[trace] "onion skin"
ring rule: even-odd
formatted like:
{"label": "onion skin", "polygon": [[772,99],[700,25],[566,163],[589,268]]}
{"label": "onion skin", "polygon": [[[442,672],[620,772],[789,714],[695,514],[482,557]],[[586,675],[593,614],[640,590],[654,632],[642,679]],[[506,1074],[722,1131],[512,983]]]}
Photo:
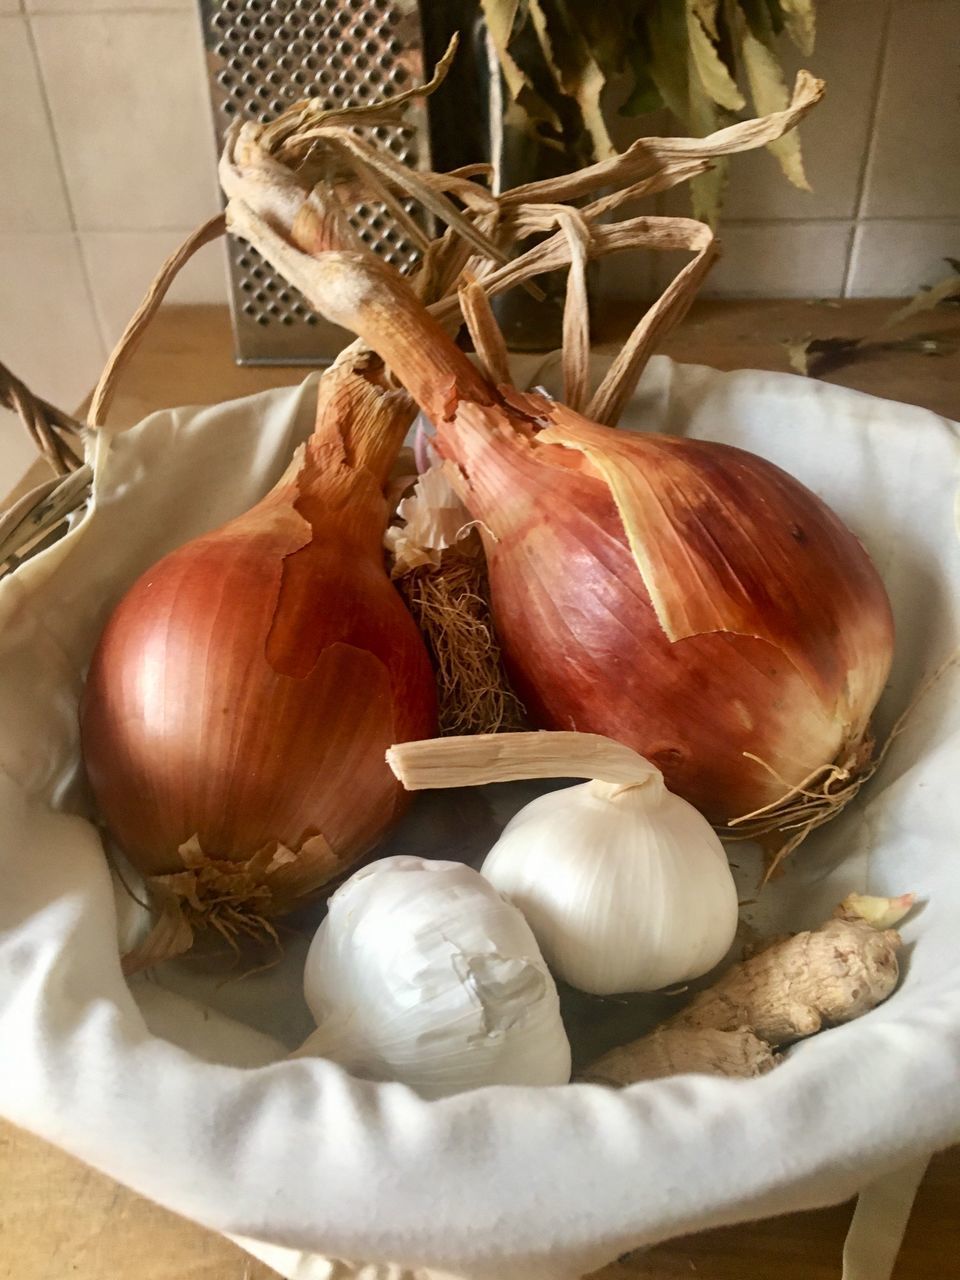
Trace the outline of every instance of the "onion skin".
{"label": "onion skin", "polygon": [[185,868],[181,847],[195,838],[204,857],[222,863],[244,863],[270,847],[292,851],[261,913],[272,914],[311,894],[369,850],[403,807],[402,791],[383,760],[391,741],[435,732],[434,677],[423,641],[384,569],[381,541],[388,514],[382,485],[413,412],[405,394],[379,387],[380,362],[368,354],[331,369],[320,381],[316,430],[278,485],[250,512],[169,554],[136,581],[112,613],[93,657],[81,706],[82,747],[89,780],[105,823],[133,863],[149,877],[168,876]]}
{"label": "onion skin", "polygon": [[[608,483],[578,464],[578,455],[554,445],[499,435],[483,443],[450,426],[437,438],[441,452],[468,465],[460,470],[463,497],[484,534],[494,616],[512,684],[537,727],[602,733],[628,745],[662,769],[668,786],[719,825],[776,800],[820,765],[844,758],[863,738],[889,671],[893,640],[892,617],[883,584],[859,541],[815,495],[779,468],[745,451],[707,442],[616,432],[620,449],[633,452],[656,490],[661,466],[678,489],[678,463],[688,474],[684,494],[707,493],[705,500],[682,503],[685,551],[693,541],[723,561],[724,504],[750,518],[753,538],[761,548],[779,525],[796,547],[782,577],[751,578],[742,561],[733,566],[743,587],[738,626],[669,637],[653,605]],[[782,494],[780,507],[758,504],[748,494],[773,484]],[[697,582],[684,583],[682,563],[673,564],[676,597],[696,596]],[[543,413],[569,414],[544,402]]]}
{"label": "onion skin", "polygon": [[228,205],[228,226],[246,237],[329,318],[352,329],[376,350],[436,425],[438,450],[451,464],[451,479],[481,531],[488,559],[494,620],[516,690],[539,727],[595,732],[617,739],[657,764],[672,789],[720,826],[777,803],[818,769],[862,767],[868,751],[868,720],[884,686],[892,657],[893,623],[886,592],[862,545],[825,504],[796,480],[755,455],[710,442],[637,435],[599,426],[546,397],[491,384],[472,366],[399,277],[360,255],[336,252],[309,259],[237,200]]}

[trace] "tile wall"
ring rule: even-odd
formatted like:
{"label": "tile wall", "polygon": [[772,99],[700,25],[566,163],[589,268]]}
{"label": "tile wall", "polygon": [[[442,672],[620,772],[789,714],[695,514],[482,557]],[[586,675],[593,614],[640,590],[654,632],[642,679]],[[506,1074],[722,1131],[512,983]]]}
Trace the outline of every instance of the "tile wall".
{"label": "tile wall", "polygon": [[[82,398],[165,254],[218,206],[214,153],[195,0],[0,0],[0,255],[0,358],[45,397],[70,408]],[[818,48],[809,65],[831,85],[827,98],[805,127],[804,142],[812,193],[797,192],[781,178],[775,161],[765,152],[735,158],[722,235],[726,252],[707,289],[715,295],[792,296],[879,296],[909,293],[944,274],[943,256],[960,257],[960,0],[821,0]],[[222,301],[227,293],[222,249],[208,246],[186,269],[171,296],[179,301]],[[673,265],[639,259],[603,275],[600,286],[611,294],[645,297]],[[26,439],[0,410],[0,495],[10,487],[32,455]],[[629,143],[631,125],[622,122],[618,141]],[[662,206],[680,211],[676,196]]]}

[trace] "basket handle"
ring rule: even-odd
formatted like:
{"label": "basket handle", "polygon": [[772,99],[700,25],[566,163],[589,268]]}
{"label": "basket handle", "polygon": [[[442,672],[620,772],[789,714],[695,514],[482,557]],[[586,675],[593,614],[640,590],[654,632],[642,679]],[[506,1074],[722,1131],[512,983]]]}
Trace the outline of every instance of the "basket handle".
{"label": "basket handle", "polygon": [[[41,455],[46,459],[56,475],[21,497],[10,509],[0,514],[0,579],[13,570],[22,555],[61,524],[86,499],[93,473],[84,463],[82,455],[83,424],[31,392],[10,370],[0,363],[0,404],[17,412]],[[180,269],[199,248],[226,233],[225,215],[220,213],[203,224],[165,261],[115,347],[93,393],[86,423],[91,430],[102,426],[122,372],[139,345],[146,330]]]}
{"label": "basket handle", "polygon": [[199,227],[168,257],[154,279],[140,305],[129,322],[111,354],[95,388],[87,415],[87,425],[93,429],[102,426],[113,398],[120,375],[141,342],[147,328],[180,270],[197,250],[226,233],[226,215],[221,211]]}
{"label": "basket handle", "polygon": [[83,463],[79,448],[82,426],[78,421],[33,393],[4,365],[0,363],[0,405],[17,412],[41,455],[46,459],[55,473],[61,477],[75,470]]}

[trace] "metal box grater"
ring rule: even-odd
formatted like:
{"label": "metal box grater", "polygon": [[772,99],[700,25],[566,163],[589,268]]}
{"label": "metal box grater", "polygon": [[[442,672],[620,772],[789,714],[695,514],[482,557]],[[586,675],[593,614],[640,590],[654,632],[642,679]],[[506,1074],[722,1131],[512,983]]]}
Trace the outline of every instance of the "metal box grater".
{"label": "metal box grater", "polygon": [[[218,150],[229,125],[239,117],[267,122],[292,103],[308,96],[317,98],[327,109],[359,104],[400,91],[423,78],[423,43],[418,0],[199,0]],[[316,315],[299,292],[278,276],[256,251],[231,237],[228,245],[232,311],[237,357],[240,364],[329,363],[351,337]],[[380,203],[359,204],[350,220],[366,244],[401,270],[408,270],[418,261],[418,251],[404,238],[390,212]],[[375,128],[371,139],[401,160],[424,169],[431,163],[426,105],[421,98],[409,104],[405,125]],[[404,206],[418,217],[414,201]]]}

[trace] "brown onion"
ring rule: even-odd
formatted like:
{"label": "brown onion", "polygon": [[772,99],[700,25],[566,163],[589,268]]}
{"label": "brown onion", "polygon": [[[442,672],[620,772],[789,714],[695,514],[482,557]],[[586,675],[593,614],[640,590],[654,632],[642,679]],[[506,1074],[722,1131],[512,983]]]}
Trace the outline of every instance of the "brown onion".
{"label": "brown onion", "polygon": [[333,319],[360,334],[382,357],[436,424],[438,449],[454,466],[454,481],[485,539],[495,620],[518,693],[541,727],[599,733],[622,741],[659,765],[669,785],[719,825],[771,804],[824,767],[855,768],[865,760],[869,719],[889,671],[893,639],[891,609],[882,583],[860,542],[819,498],[776,466],[745,451],[709,442],[627,433],[596,425],[559,403],[485,380],[397,276],[360,255],[333,253],[309,260],[237,198],[228,206],[228,220]]}
{"label": "brown onion", "polygon": [[383,758],[392,741],[429,736],[435,729],[435,682],[423,641],[384,569],[382,539],[388,516],[384,482],[414,411],[405,393],[383,388],[381,361],[367,352],[335,367],[320,379],[316,429],[277,486],[248,513],[172,552],[140,577],[113,611],[93,657],[81,707],[82,746],[89,779],[105,823],[132,862],[191,914],[191,924],[215,922],[232,933],[287,909],[337,876],[369,849],[402,808],[403,794]]}

